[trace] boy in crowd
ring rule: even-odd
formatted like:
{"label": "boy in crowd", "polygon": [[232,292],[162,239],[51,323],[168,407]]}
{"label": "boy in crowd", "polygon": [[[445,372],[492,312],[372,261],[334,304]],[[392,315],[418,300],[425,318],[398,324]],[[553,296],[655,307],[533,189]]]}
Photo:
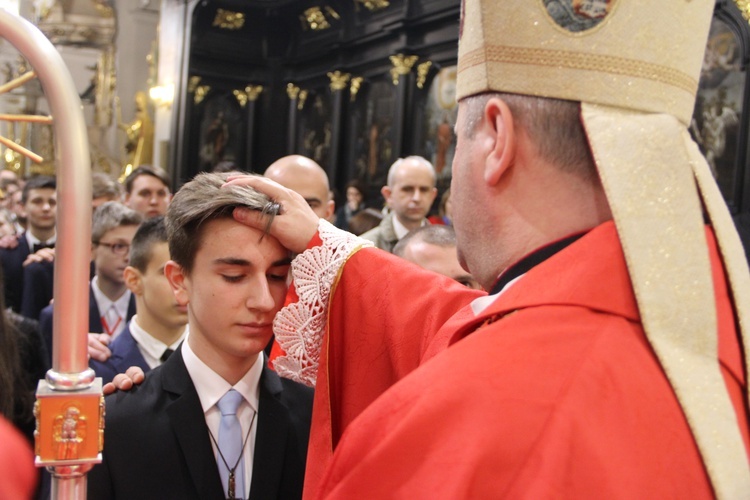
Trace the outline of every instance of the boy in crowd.
{"label": "boy in crowd", "polygon": [[267,368],[262,352],[271,337],[273,318],[284,302],[291,255],[275,238],[233,220],[235,208],[259,212],[262,218],[279,209],[270,199],[246,187],[222,189],[227,174],[201,174],[181,188],[172,201],[166,219],[171,259],[164,269],[179,304],[188,307],[189,336],[161,366],[151,371],[142,385],[127,393],[121,392],[107,398],[104,461],[89,473],[89,495],[97,499],[114,498],[301,498],[312,404],[312,389],[280,377]]}
{"label": "boy in crowd", "polygon": [[186,307],[177,303],[168,281],[164,274],[165,265],[170,257],[164,218],[160,216],[143,222],[134,235],[130,250],[129,264],[124,271],[124,282],[135,298],[136,306],[136,314],[128,323],[123,331],[109,346],[112,354],[106,362],[90,361],[90,366],[105,383],[110,382],[117,373],[124,372],[129,366],[138,366],[146,372],[158,366],[167,359],[185,337],[187,318]]}
{"label": "boy in crowd", "polygon": [[44,248],[53,247],[56,239],[56,182],[53,177],[39,176],[29,180],[24,187],[21,196],[21,202],[26,215],[28,228],[15,239],[8,248],[0,248],[0,259],[2,263],[5,280],[5,305],[16,312],[21,312],[21,307],[23,288],[23,264],[30,255]]}
{"label": "boy in crowd", "polygon": [[[92,226],[92,258],[94,263],[95,273],[90,286],[89,332],[105,333],[113,338],[123,331],[126,324],[135,313],[135,300],[126,285],[123,273],[128,264],[130,245],[134,235],[143,218],[139,213],[117,202],[107,202],[94,211]],[[41,332],[49,353],[52,354],[52,329],[53,305],[49,305],[42,310],[39,317]]]}
{"label": "boy in crowd", "polygon": [[145,165],[141,165],[132,171],[125,180],[125,204],[131,208],[141,213],[147,218],[165,214],[171,198],[168,175],[161,168]]}

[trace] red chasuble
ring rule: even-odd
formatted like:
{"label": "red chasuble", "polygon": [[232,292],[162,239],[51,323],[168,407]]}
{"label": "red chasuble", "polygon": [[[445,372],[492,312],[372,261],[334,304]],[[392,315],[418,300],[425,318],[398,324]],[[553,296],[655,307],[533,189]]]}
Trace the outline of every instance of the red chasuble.
{"label": "red chasuble", "polygon": [[[477,315],[468,304],[477,294],[378,251],[364,248],[348,260],[332,293],[317,382],[305,498],[620,498],[712,498],[710,483],[682,411],[644,335],[615,227],[612,222],[603,224],[523,276]],[[731,304],[713,236],[708,229],[718,311],[721,368],[748,448],[748,427],[744,377]]]}
{"label": "red chasuble", "polygon": [[34,456],[30,447],[20,432],[9,422],[0,415],[0,454],[0,499],[31,499],[36,485],[38,473],[34,466]]}

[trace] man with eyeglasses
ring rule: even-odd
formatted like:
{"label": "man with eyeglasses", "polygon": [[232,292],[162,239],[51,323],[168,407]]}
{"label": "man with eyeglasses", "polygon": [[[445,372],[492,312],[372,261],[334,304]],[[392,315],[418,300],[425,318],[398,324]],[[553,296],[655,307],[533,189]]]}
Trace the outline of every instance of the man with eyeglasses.
{"label": "man with eyeglasses", "polygon": [[[95,272],[90,284],[89,332],[106,334],[110,339],[115,337],[124,329],[126,324],[135,313],[135,300],[126,285],[123,273],[129,262],[130,244],[137,229],[143,219],[142,215],[118,202],[108,202],[95,209],[92,226],[92,256]],[[50,354],[52,351],[52,328],[53,304],[43,309],[39,317],[40,330]]]}

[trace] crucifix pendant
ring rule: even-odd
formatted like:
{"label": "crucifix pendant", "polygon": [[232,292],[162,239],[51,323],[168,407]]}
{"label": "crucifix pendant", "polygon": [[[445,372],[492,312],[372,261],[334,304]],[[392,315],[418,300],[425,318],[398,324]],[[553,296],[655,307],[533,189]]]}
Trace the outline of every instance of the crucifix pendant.
{"label": "crucifix pendant", "polygon": [[228,481],[228,498],[232,499],[236,498],[235,493],[235,477],[234,470],[230,470],[229,472]]}

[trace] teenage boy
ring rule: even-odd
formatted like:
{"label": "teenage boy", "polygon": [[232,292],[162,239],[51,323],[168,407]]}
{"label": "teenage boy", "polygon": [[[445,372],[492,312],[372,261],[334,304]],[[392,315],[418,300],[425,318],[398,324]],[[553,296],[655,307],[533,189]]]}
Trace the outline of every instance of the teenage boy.
{"label": "teenage boy", "polygon": [[[142,215],[118,202],[107,202],[94,211],[92,226],[92,257],[94,264],[95,274],[90,285],[89,320],[89,332],[105,333],[113,338],[123,331],[126,324],[135,313],[135,300],[126,285],[123,273],[129,262],[130,244],[137,229],[142,220]],[[49,305],[42,310],[39,317],[41,332],[49,353],[52,353],[52,331],[53,305]]]}
{"label": "teenage boy", "polygon": [[237,208],[259,212],[261,218],[279,208],[267,197],[245,187],[222,189],[227,174],[201,174],[182,187],[171,202],[166,219],[171,259],[164,268],[179,305],[188,306],[189,336],[168,360],[148,374],[142,385],[129,392],[121,392],[107,398],[104,461],[89,473],[89,493],[92,498],[170,498],[193,499],[232,498],[301,498],[312,404],[312,389],[280,377],[266,367],[262,352],[271,337],[274,316],[284,303],[291,254],[275,238],[235,221],[232,214]]}
{"label": "teenage boy", "polygon": [[141,213],[147,218],[165,214],[171,198],[168,176],[164,170],[154,166],[143,165],[138,167],[129,174],[125,181],[125,204],[131,208]]}
{"label": "teenage boy", "polygon": [[9,248],[0,248],[0,259],[2,263],[5,280],[5,305],[17,312],[21,312],[21,305],[23,289],[23,265],[29,255],[34,253],[43,248],[53,247],[56,239],[56,180],[52,177],[38,176],[29,180],[24,187],[21,196],[21,203],[27,218],[27,230],[20,234]]}
{"label": "teenage boy", "polygon": [[129,264],[124,271],[125,284],[135,298],[136,306],[136,313],[119,336],[109,346],[112,355],[104,362],[90,360],[90,366],[105,383],[110,382],[117,373],[124,372],[129,366],[137,366],[146,372],[158,366],[169,357],[183,339],[186,332],[187,308],[177,302],[164,272],[165,265],[170,257],[164,218],[160,216],[143,222],[134,235],[130,249]]}

